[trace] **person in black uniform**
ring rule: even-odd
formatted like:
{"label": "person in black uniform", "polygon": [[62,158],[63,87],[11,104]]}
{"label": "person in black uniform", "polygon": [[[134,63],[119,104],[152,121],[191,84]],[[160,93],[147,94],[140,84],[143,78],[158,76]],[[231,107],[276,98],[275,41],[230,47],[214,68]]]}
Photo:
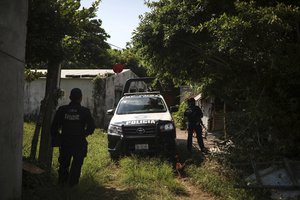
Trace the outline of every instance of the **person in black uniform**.
{"label": "person in black uniform", "polygon": [[[94,132],[95,128],[94,121],[88,108],[81,106],[82,97],[82,93],[79,88],[75,88],[71,90],[70,97],[71,102],[68,105],[60,106],[57,111],[54,117],[51,128],[52,146],[59,146],[59,156],[58,160],[59,164],[58,176],[58,183],[63,185],[68,183],[70,187],[78,184],[81,172],[81,168],[84,160],[87,154],[87,142],[86,137]],[[58,145],[57,141],[60,141]]]}
{"label": "person in black uniform", "polygon": [[187,148],[189,152],[192,152],[192,143],[193,131],[197,132],[196,133],[196,137],[200,148],[203,153],[207,153],[207,150],[204,145],[202,135],[202,122],[201,118],[203,117],[203,114],[201,110],[198,106],[195,105],[195,100],[194,98],[190,98],[189,100],[188,98],[188,108],[185,110],[184,115],[187,120],[188,137],[187,140]]}

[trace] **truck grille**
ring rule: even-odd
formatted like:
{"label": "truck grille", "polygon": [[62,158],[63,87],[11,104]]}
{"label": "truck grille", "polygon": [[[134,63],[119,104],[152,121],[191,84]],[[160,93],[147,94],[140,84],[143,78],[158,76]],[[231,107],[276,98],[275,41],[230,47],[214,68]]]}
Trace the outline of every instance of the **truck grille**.
{"label": "truck grille", "polygon": [[154,125],[143,126],[139,125],[141,126],[123,126],[123,134],[126,136],[135,136],[152,135],[156,135],[156,126]]}

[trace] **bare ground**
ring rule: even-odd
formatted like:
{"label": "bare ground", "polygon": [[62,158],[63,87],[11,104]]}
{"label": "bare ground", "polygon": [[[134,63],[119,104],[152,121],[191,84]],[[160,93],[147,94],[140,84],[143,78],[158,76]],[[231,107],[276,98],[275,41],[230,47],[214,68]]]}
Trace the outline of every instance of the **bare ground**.
{"label": "bare ground", "polygon": [[182,178],[177,180],[185,187],[187,193],[188,193],[187,195],[178,197],[177,199],[184,200],[217,200],[217,199],[208,193],[200,189],[202,188],[197,187],[191,183],[188,179],[189,178]]}
{"label": "bare ground", "polygon": [[[185,188],[187,192],[187,195],[181,196],[176,199],[180,199],[186,200],[184,199],[195,200],[217,200],[217,198],[208,193],[204,191],[199,187],[194,185],[188,177],[180,178],[182,177],[178,176],[178,180]],[[193,145],[195,152],[191,157],[192,158],[189,157],[181,158],[183,161],[187,159],[198,159],[202,160],[204,159],[204,155],[200,153],[199,147],[197,143],[197,139],[193,137]],[[186,147],[187,134],[187,130],[183,130],[177,129],[177,144],[183,146],[181,147]],[[214,142],[215,136],[211,134],[209,134],[204,141],[205,146],[209,149],[211,149],[215,147],[215,143]]]}

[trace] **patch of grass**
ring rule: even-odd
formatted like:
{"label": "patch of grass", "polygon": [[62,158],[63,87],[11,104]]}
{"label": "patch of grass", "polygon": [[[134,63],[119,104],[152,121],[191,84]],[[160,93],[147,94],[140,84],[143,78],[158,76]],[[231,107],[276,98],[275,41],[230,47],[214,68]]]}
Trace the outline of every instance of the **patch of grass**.
{"label": "patch of grass", "polygon": [[[87,138],[89,143],[87,156],[82,167],[82,172],[79,185],[74,188],[62,188],[57,185],[58,155],[58,148],[54,148],[53,156],[52,169],[49,174],[33,175],[26,172],[23,173],[23,186],[22,199],[27,200],[43,199],[47,200],[54,199],[60,200],[67,199],[77,200],[115,199],[133,200],[136,199],[173,199],[180,194],[185,193],[183,188],[176,179],[173,173],[171,164],[160,160],[158,158],[146,159],[134,157],[130,157],[121,159],[119,164],[114,163],[110,158],[107,149],[107,136],[103,130],[97,129],[94,134]],[[25,160],[29,156],[32,136],[34,131],[34,123],[24,123],[24,136],[23,155]]]}
{"label": "patch of grass", "polygon": [[109,155],[107,151],[107,137],[104,133],[103,130],[97,129],[94,134],[88,137],[88,144],[89,142],[88,150],[88,154],[84,162],[84,164],[82,168],[82,176],[93,177],[94,177],[94,179],[99,181],[99,183],[105,183],[110,180],[111,180],[111,172],[116,168],[114,164],[110,159]]}
{"label": "patch of grass", "polygon": [[[22,199],[27,200],[43,199],[47,200],[55,199],[59,200],[68,199],[76,200],[83,199],[93,200],[100,199],[122,199],[126,200],[145,199],[173,199],[188,196],[188,193],[180,182],[176,178],[171,164],[163,159],[154,157],[140,157],[134,156],[122,158],[118,163],[114,163],[110,158],[107,149],[107,136],[103,130],[97,129],[94,134],[87,138],[89,143],[87,156],[82,167],[82,172],[79,185],[74,188],[62,188],[57,185],[58,153],[58,148],[54,148],[53,157],[52,170],[49,174],[33,175],[23,171],[23,188]],[[226,166],[223,166],[213,158],[206,157],[206,159],[198,155],[197,158],[192,158],[185,169],[187,176],[193,183],[209,193],[226,200],[243,200],[268,199],[254,194],[247,190],[234,188],[235,180]],[[34,123],[24,123],[23,155],[25,160],[29,156],[30,152],[31,140],[34,130]],[[178,149],[182,163],[188,156],[185,145],[179,145]]]}
{"label": "patch of grass", "polygon": [[[126,196],[130,197],[134,197],[134,192],[129,190],[125,190],[121,192],[116,191],[114,188],[109,188],[103,186],[115,177],[113,171],[117,168],[111,161],[107,152],[107,141],[106,136],[101,129],[96,129],[95,133],[87,138],[89,143],[88,150],[88,154],[84,161],[79,186],[73,189],[60,187],[56,185],[57,180],[58,160],[58,148],[54,148],[51,173],[46,174],[36,175],[30,174],[27,172],[23,172],[23,186],[22,199],[95,199],[108,199],[113,196]],[[35,124],[31,123],[24,123],[23,150],[23,154],[24,160],[27,160],[30,154],[31,140],[34,132]]]}
{"label": "patch of grass", "polygon": [[269,199],[269,197],[264,197],[264,193],[259,193],[239,188],[235,188],[234,185],[236,181],[235,177],[234,177],[230,177],[230,173],[233,176],[235,175],[227,171],[226,166],[223,166],[213,160],[206,159],[200,167],[195,165],[191,165],[187,167],[187,174],[195,184],[199,186],[206,191],[219,197],[222,199],[231,200],[260,200]]}
{"label": "patch of grass", "polygon": [[174,195],[186,193],[185,189],[177,182],[174,176],[174,172],[170,163],[164,162],[157,158],[146,158],[132,157],[123,158],[120,162],[120,177],[122,183],[136,189],[138,192],[138,197],[141,199],[152,199],[156,197],[159,199],[163,197],[163,199],[174,199]]}
{"label": "patch of grass", "polygon": [[32,138],[35,128],[35,124],[30,122],[31,123],[27,122],[29,123],[24,123],[23,128],[24,132],[23,133],[23,155],[24,157],[28,157],[30,156],[31,142]]}

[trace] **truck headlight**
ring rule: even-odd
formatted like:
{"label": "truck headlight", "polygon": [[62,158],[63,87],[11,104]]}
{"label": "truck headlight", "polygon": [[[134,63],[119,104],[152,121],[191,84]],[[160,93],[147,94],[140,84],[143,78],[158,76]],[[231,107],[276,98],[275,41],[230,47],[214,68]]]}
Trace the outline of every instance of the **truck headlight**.
{"label": "truck headlight", "polygon": [[108,133],[109,135],[122,136],[122,127],[121,126],[113,125],[109,125],[108,129]]}
{"label": "truck headlight", "polygon": [[160,130],[161,132],[174,130],[174,126],[173,123],[168,123],[166,124],[160,125]]}

